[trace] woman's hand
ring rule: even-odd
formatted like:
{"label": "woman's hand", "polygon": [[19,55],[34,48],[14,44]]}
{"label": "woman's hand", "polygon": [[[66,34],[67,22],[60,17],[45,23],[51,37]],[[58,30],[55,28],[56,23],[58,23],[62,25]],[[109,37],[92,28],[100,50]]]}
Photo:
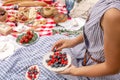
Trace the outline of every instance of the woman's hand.
{"label": "woman's hand", "polygon": [[53,45],[52,50],[53,52],[55,48],[56,50],[60,51],[64,48],[70,48],[75,46],[74,41],[73,39],[69,40],[71,39],[61,39],[63,40],[59,40]]}
{"label": "woman's hand", "polygon": [[57,72],[60,74],[71,75],[75,75],[75,74],[77,67],[73,65],[71,65],[71,66],[64,70],[65,71]]}

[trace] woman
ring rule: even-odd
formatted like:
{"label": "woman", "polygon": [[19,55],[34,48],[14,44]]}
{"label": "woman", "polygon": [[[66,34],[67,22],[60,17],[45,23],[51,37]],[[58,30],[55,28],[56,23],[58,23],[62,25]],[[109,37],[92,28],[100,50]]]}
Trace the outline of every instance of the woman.
{"label": "woman", "polygon": [[[28,68],[33,65],[38,65],[40,70],[40,74],[38,78],[38,80],[87,80],[119,80],[120,78],[120,73],[119,75],[120,67],[120,36],[119,38],[120,30],[120,0],[100,0],[93,8],[90,13],[90,15],[87,22],[84,27],[83,32],[84,34],[77,37],[73,39],[67,40],[69,39],[64,39],[62,38],[66,38],[65,36],[59,35],[52,36],[48,37],[41,37],[37,43],[33,45],[28,47],[22,48],[16,51],[15,54],[10,57],[4,61],[1,61],[0,68],[0,79],[3,80],[25,80],[25,74]],[[71,53],[77,61],[76,63],[73,63],[69,68],[58,74],[50,71],[45,68],[42,64],[42,60],[44,55],[48,53],[51,49],[52,47],[52,51],[55,47],[58,51],[64,48],[70,48]],[[63,39],[59,41],[56,40]]]}
{"label": "woman", "polygon": [[[84,27],[84,34],[77,37],[77,38],[69,40],[66,39],[56,42],[54,46],[53,45],[53,49],[56,48],[57,50],[61,50],[64,48],[69,48],[73,47],[82,42],[85,41],[86,50],[85,55],[83,61],[83,63],[81,67],[76,67],[72,65],[71,67],[60,73],[73,75],[78,76],[95,77],[93,78],[89,78],[92,80],[94,79],[105,80],[119,80],[118,76],[120,76],[119,72],[120,70],[120,38],[118,34],[120,34],[120,0],[100,0],[94,7],[92,10],[88,21]],[[99,78],[95,78],[96,77],[100,77]],[[80,58],[79,56],[78,59]],[[84,60],[86,59],[87,61]],[[112,76],[107,76],[110,75]],[[77,49],[79,49],[78,47]],[[93,64],[95,65],[92,65]],[[104,77],[101,77],[102,76]]]}

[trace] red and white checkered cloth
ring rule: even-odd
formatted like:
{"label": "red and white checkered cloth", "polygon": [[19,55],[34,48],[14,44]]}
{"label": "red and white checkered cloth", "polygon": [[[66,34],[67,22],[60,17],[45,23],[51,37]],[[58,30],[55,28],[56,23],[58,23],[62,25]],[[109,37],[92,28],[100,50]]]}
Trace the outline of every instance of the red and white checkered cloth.
{"label": "red and white checkered cloth", "polygon": [[[45,25],[38,28],[37,29],[39,35],[42,36],[48,36],[52,35],[52,29],[54,28],[55,24],[55,23],[52,18],[44,18],[48,21],[47,22]],[[14,28],[16,28],[15,23],[9,21],[9,19],[11,16],[12,15],[16,13],[18,11],[13,9],[13,5],[10,6],[3,6],[3,8],[5,8],[7,10],[8,14],[8,19],[6,20],[6,24],[11,25],[9,26],[13,27],[13,32],[15,32],[10,34],[13,35],[15,37],[16,37],[20,34],[14,33],[17,32]],[[59,13],[63,13],[66,14],[67,12],[67,11],[66,7],[58,3],[56,3],[55,7],[58,9]],[[39,20],[43,18],[40,14],[37,14],[36,20]],[[41,1],[41,0],[37,0],[40,1]],[[30,27],[29,25],[28,27]],[[43,1],[45,0],[42,0]]]}

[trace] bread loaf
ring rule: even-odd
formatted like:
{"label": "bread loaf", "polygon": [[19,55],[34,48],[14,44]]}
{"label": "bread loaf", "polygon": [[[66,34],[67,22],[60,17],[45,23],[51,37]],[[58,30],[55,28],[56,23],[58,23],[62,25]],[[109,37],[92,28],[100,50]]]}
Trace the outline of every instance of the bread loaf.
{"label": "bread loaf", "polygon": [[17,4],[24,1],[34,1],[32,0],[7,0],[3,1],[3,6],[8,6],[12,4],[12,5]]}
{"label": "bread loaf", "polygon": [[17,4],[22,7],[26,7],[25,6],[27,7],[34,6],[46,6],[48,4],[42,1],[38,1],[30,0],[6,0],[4,1],[3,2],[3,6],[8,6],[6,5],[13,4],[11,5]]}
{"label": "bread loaf", "polygon": [[47,3],[46,3],[42,1],[23,1],[19,3],[18,2],[18,6],[23,7],[34,7],[43,6],[47,6]]}

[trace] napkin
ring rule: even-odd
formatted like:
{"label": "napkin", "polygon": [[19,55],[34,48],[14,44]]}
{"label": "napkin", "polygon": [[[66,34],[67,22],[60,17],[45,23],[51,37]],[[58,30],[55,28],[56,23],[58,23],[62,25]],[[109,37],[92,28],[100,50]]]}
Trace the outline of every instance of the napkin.
{"label": "napkin", "polygon": [[7,44],[3,42],[1,42],[0,45],[0,52],[4,52],[6,50],[6,46]]}
{"label": "napkin", "polygon": [[18,32],[23,32],[30,29],[31,28],[21,23],[18,23],[18,26],[13,29]]}
{"label": "napkin", "polygon": [[9,42],[0,42],[0,60],[2,60],[8,57],[14,53],[14,50],[15,48],[13,44]]}
{"label": "napkin", "polygon": [[80,18],[73,18],[63,23],[59,23],[59,25],[64,27],[64,28],[68,30],[73,31],[81,29],[84,25],[86,21],[84,19]]}

